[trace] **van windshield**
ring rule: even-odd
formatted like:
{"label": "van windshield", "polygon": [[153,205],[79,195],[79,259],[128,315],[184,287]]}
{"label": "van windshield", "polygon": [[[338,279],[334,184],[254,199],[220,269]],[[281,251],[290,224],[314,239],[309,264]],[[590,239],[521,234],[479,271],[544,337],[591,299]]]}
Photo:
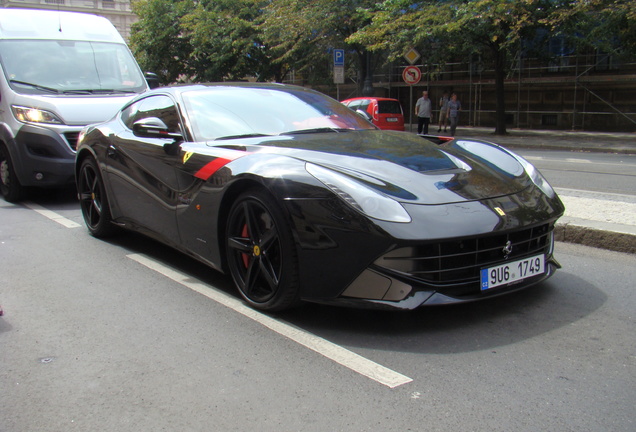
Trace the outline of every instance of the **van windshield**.
{"label": "van windshield", "polygon": [[1,40],[0,45],[0,57],[5,75],[13,90],[19,93],[38,94],[50,94],[56,92],[62,94],[103,93],[142,93],[146,88],[145,81],[134,59],[125,45],[99,42],[54,40]]}

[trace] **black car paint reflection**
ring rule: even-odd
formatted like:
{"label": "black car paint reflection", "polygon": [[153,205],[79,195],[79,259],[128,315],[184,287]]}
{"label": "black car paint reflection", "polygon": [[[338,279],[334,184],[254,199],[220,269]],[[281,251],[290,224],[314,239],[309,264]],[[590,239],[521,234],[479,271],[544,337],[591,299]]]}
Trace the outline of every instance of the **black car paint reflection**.
{"label": "black car paint reflection", "polygon": [[[559,265],[553,258],[553,227],[565,208],[554,192],[521,158],[492,143],[431,137],[427,139],[409,133],[377,130],[337,102],[311,90],[274,84],[212,84],[156,89],[132,101],[111,121],[84,129],[78,148],[76,168],[81,207],[89,230],[96,238],[114,234],[117,227],[140,231],[231,275],[247,304],[263,310],[279,310],[294,306],[301,300],[364,307],[411,309],[423,305],[479,300],[530,286],[550,276]],[[545,256],[546,272],[483,292],[480,288],[479,270],[513,260],[539,255]],[[252,106],[245,112],[237,111],[238,101],[249,99]]]}

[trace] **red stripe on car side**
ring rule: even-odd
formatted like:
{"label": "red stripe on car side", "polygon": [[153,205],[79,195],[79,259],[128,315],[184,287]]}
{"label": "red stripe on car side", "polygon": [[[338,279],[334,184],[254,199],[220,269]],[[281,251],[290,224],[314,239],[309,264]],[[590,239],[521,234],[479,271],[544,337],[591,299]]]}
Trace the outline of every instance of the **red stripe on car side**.
{"label": "red stripe on car side", "polygon": [[195,177],[202,179],[207,181],[214,173],[234,159],[228,159],[219,157],[203,166],[200,170],[195,173]]}

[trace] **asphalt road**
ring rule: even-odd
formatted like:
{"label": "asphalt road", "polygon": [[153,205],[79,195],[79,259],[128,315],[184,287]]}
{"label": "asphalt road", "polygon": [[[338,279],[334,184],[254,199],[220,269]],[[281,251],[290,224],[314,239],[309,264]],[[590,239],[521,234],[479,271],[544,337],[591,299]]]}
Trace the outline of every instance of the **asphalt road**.
{"label": "asphalt road", "polygon": [[536,166],[554,187],[584,190],[606,193],[630,195],[636,195],[636,155],[573,152],[561,151],[550,151],[530,149],[514,149]]}
{"label": "asphalt road", "polygon": [[227,278],[142,236],[124,234],[107,243],[88,236],[70,191],[47,198],[37,197],[26,205],[12,205],[0,200],[0,301],[7,313],[0,320],[0,431],[249,431],[420,431],[635,431],[636,355],[633,333],[636,323],[635,256],[558,243],[556,253],[564,268],[547,282],[535,288],[487,302],[402,313],[361,311],[310,305],[272,318],[243,309]]}

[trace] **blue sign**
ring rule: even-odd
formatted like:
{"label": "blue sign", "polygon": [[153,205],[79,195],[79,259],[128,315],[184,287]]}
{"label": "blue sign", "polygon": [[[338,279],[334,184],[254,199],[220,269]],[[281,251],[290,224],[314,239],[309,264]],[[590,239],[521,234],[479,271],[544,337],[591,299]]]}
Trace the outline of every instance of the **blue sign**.
{"label": "blue sign", "polygon": [[345,54],[344,49],[334,49],[334,66],[344,66],[345,62],[344,63],[345,58]]}

